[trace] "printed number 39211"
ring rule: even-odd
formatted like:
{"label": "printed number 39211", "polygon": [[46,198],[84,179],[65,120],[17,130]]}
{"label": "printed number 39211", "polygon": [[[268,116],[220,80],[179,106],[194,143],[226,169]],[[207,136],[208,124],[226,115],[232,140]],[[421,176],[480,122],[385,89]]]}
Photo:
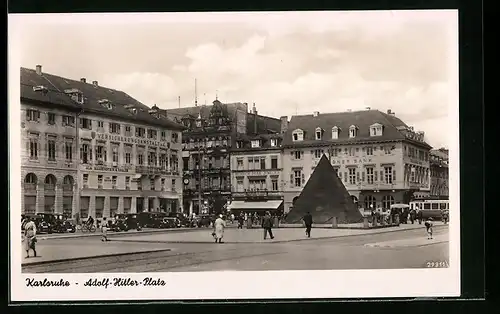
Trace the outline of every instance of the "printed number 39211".
{"label": "printed number 39211", "polygon": [[426,265],[427,268],[444,268],[449,267],[448,262],[446,261],[430,261],[432,262],[427,262]]}

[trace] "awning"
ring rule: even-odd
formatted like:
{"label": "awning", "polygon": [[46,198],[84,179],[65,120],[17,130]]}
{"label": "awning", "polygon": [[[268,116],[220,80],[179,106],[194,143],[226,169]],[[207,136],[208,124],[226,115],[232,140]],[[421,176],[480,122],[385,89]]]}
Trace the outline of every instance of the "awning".
{"label": "awning", "polygon": [[230,210],[242,210],[246,209],[259,210],[274,210],[278,209],[283,202],[283,200],[269,200],[267,201],[250,202],[242,201],[233,201],[227,208]]}

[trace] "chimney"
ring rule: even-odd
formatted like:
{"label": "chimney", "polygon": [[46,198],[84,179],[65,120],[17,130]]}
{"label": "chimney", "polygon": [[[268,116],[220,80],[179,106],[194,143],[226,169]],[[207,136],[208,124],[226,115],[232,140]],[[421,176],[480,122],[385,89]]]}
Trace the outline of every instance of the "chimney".
{"label": "chimney", "polygon": [[92,81],[92,84],[97,87],[98,85],[98,81]]}
{"label": "chimney", "polygon": [[257,112],[256,108],[255,103],[253,103],[252,112],[254,116],[253,119],[254,119],[253,123],[254,121],[254,134],[258,134],[257,121]]}
{"label": "chimney", "polygon": [[80,81],[84,83],[86,83],[86,78],[81,78]]}
{"label": "chimney", "polygon": [[387,112],[388,115],[391,115],[392,113],[391,109],[388,109]]}
{"label": "chimney", "polygon": [[286,132],[288,128],[288,117],[286,116],[282,116],[280,117],[281,123],[281,132],[282,134]]}
{"label": "chimney", "polygon": [[371,110],[371,107],[367,107],[364,109],[368,110]]}
{"label": "chimney", "polygon": [[256,108],[255,103],[253,103],[252,112],[254,115],[257,115],[257,111]]}
{"label": "chimney", "polygon": [[319,111],[314,111],[313,113],[313,117],[317,117],[319,115]]}
{"label": "chimney", "polygon": [[42,65],[36,65],[36,72],[38,75],[42,75]]}

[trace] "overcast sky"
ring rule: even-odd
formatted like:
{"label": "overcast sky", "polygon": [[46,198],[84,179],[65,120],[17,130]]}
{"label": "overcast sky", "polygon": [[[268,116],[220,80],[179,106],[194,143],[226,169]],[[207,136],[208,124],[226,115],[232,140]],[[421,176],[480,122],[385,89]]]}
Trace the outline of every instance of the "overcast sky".
{"label": "overcast sky", "polygon": [[274,116],[328,112],[362,109],[368,107],[384,111],[391,109],[408,124],[426,132],[427,141],[434,147],[448,146],[449,105],[458,98],[449,91],[457,82],[457,32],[456,12],[450,11],[405,12],[400,11],[372,12],[260,13],[137,15],[87,15],[29,16],[18,20],[15,26],[20,38],[21,66],[32,68],[41,63],[45,72],[75,79],[86,77],[88,81],[98,80],[100,85],[124,91],[149,106],[156,104],[162,108],[176,108],[181,96],[181,107],[194,105],[196,77],[199,104],[210,103],[217,97],[223,102],[240,102],[255,103],[260,114]]}

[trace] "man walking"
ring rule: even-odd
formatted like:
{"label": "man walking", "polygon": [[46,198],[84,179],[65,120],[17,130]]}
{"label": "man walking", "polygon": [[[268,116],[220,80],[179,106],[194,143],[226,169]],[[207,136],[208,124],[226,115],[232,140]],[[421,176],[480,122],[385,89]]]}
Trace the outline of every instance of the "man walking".
{"label": "man walking", "polygon": [[306,235],[309,239],[311,235],[312,223],[313,223],[312,216],[310,213],[311,212],[307,212],[305,216],[304,215],[303,219],[306,229]]}
{"label": "man walking", "polygon": [[266,213],[262,220],[262,226],[264,230],[264,240],[266,240],[268,232],[272,240],[274,237],[272,232],[272,228],[273,224],[271,216],[269,212],[266,212]]}

